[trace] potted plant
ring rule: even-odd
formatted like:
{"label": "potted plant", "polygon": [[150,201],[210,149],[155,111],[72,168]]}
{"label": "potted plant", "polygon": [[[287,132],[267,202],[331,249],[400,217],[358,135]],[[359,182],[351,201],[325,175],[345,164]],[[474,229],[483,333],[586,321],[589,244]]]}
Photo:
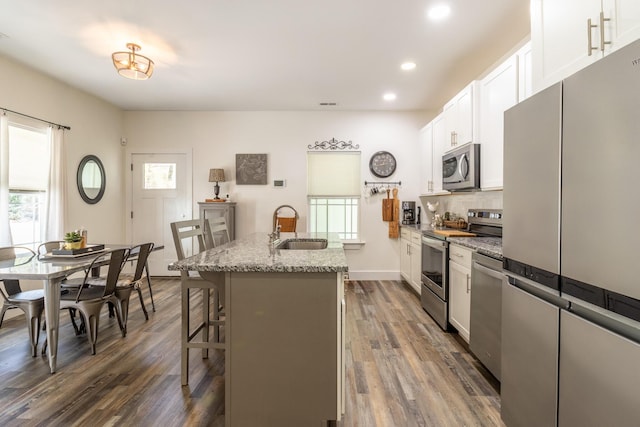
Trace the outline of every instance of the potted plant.
{"label": "potted plant", "polygon": [[69,250],[78,249],[82,248],[82,236],[78,231],[73,231],[65,234],[64,240],[65,242],[65,249]]}

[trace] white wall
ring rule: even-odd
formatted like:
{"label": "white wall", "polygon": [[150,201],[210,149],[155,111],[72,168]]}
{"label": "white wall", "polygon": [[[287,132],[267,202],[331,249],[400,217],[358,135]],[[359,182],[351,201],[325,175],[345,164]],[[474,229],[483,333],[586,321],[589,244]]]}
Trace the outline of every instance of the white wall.
{"label": "white wall", "polygon": [[[123,242],[125,237],[122,196],[123,190],[123,151],[119,143],[123,123],[122,111],[108,103],[6,58],[0,55],[0,107],[72,127],[70,131],[65,131],[65,158],[66,180],[68,196],[67,211],[64,223],[65,230],[72,230],[83,226],[88,229],[90,242]],[[107,183],[104,198],[98,204],[88,205],[81,199],[76,186],[76,171],[81,159],[88,154],[98,155],[105,167]],[[41,288],[42,284],[36,281],[21,281],[22,289],[32,289]],[[7,319],[22,314],[21,310],[10,310],[5,317]]]}
{"label": "white wall", "polygon": [[[122,111],[111,104],[17,63],[0,56],[0,107],[72,127],[70,131],[65,131],[67,188],[68,194],[67,214],[65,221],[65,230],[72,230],[84,226],[88,230],[90,242],[124,242],[124,213],[122,205],[123,176],[122,165],[123,150],[119,143],[122,132]],[[89,205],[82,201],[76,187],[76,171],[80,161],[87,154],[97,155],[105,166],[107,183],[104,197],[100,203]]]}
{"label": "white wall", "polygon": [[[230,194],[233,201],[237,202],[236,233],[241,236],[256,232],[271,232],[274,209],[283,204],[293,205],[300,213],[299,230],[307,230],[306,167],[307,145],[334,138],[359,144],[362,155],[362,180],[379,180],[370,174],[368,164],[371,155],[380,150],[388,150],[396,157],[398,169],[388,180],[403,182],[398,198],[419,202],[418,176],[419,168],[418,132],[425,122],[425,113],[353,112],[157,112],[142,111],[124,113],[125,133],[128,151],[144,152],[190,149],[193,155],[193,213],[197,216],[198,202],[213,196],[213,184],[208,182],[209,168],[224,168],[228,182],[221,183],[221,195]],[[399,278],[399,245],[397,240],[388,238],[388,223],[381,220],[381,196],[362,198],[361,237],[367,242],[362,250],[346,251],[352,277]],[[268,157],[268,186],[235,185],[235,157],[236,153],[266,153]],[[286,179],[286,187],[277,189],[272,186],[273,179]],[[374,276],[363,272],[378,272]]]}

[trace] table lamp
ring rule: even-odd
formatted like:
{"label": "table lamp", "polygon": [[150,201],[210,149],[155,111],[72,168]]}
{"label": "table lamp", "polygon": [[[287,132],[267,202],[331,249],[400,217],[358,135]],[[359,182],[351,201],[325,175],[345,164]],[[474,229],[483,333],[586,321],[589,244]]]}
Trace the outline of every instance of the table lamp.
{"label": "table lamp", "polygon": [[210,169],[209,176],[209,182],[215,182],[214,190],[215,196],[214,200],[217,201],[224,201],[218,197],[220,189],[219,182],[225,182],[224,169]]}

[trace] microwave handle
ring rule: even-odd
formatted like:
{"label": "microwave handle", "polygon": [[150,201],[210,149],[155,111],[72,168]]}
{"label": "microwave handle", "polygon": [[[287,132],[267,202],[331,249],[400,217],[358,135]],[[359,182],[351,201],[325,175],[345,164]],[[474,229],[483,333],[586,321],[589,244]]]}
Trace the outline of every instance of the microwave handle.
{"label": "microwave handle", "polygon": [[461,155],[459,165],[459,173],[462,178],[462,180],[464,180],[468,177],[469,169],[469,163],[468,158],[466,153]]}

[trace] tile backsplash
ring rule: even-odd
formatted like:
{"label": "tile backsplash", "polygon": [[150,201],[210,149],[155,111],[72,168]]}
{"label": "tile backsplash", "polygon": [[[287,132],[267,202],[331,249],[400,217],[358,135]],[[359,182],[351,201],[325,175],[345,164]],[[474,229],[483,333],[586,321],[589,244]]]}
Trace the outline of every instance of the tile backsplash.
{"label": "tile backsplash", "polygon": [[427,208],[427,202],[434,203],[439,202],[437,213],[442,214],[449,212],[458,216],[466,217],[468,209],[476,209],[480,208],[491,209],[502,209],[503,205],[503,195],[502,191],[479,191],[475,192],[459,192],[445,195],[435,196],[421,196],[420,200],[422,207],[421,218],[421,222],[428,225],[432,220],[432,214]]}

